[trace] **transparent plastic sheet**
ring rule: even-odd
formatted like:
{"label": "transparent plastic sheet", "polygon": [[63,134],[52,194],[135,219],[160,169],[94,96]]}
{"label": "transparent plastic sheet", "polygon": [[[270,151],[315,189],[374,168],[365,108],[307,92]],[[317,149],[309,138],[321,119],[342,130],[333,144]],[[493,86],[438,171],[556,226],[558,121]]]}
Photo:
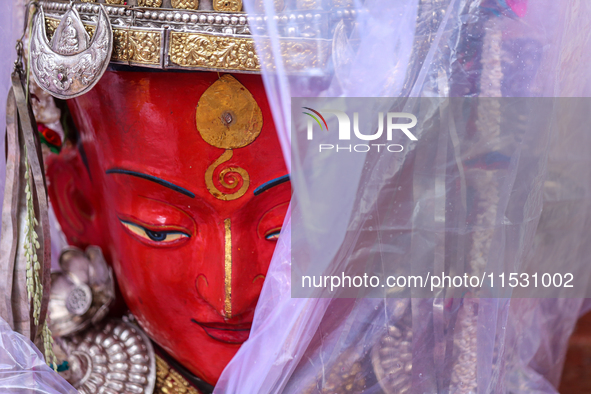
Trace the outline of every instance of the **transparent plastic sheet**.
{"label": "transparent plastic sheet", "polygon": [[[582,299],[478,299],[474,298],[396,299],[291,299],[291,218],[288,214],[256,311],[251,336],[225,370],[215,389],[217,393],[276,393],[389,392],[448,393],[554,393],[560,377],[567,341],[579,314],[589,307]],[[257,38],[258,55],[275,61],[263,74],[279,135],[291,170],[304,160],[308,152],[290,148],[291,97],[467,96],[472,97],[517,97],[590,96],[589,57],[591,6],[583,1],[564,3],[545,1],[470,2],[452,1],[371,1],[352,3],[359,26],[346,34],[351,40],[338,40],[344,59],[349,50],[359,54],[346,62],[333,53],[333,70],[325,78],[312,68],[302,75],[287,75],[277,36],[282,27],[276,21],[272,0],[263,2],[267,19],[259,21],[259,33],[272,38]],[[528,142],[505,140],[513,165],[501,173],[477,171],[463,175],[476,200],[495,195],[487,204],[497,212],[490,221],[482,223],[480,235],[488,240],[483,263],[493,268],[509,264],[523,272],[550,265],[565,267],[588,281],[588,243],[585,238],[591,226],[589,211],[591,182],[588,150],[591,145],[584,125],[571,124],[539,137],[543,142],[525,156]],[[325,175],[323,182],[332,182],[338,198],[323,219],[334,231],[322,240],[323,248],[315,259],[329,267],[346,236],[341,220],[366,220],[370,213],[354,211],[354,198],[364,192],[362,180],[381,174],[366,172],[361,161],[352,164],[349,181],[342,185]],[[422,173],[417,164],[409,166],[410,177],[429,186],[402,201],[413,212],[428,202],[438,203],[434,193],[438,170]],[[314,179],[291,179],[295,194],[315,191]],[[420,258],[442,249],[441,238],[416,248]],[[415,215],[403,225],[409,234],[420,233],[420,223]],[[442,152],[436,138],[425,149],[435,157]],[[453,234],[458,228],[444,222],[438,234]],[[473,247],[470,241],[456,252],[469,257]],[[247,10],[255,10],[260,2],[246,1]],[[460,161],[466,159],[465,152],[450,154]],[[386,349],[396,340],[395,357]],[[494,10],[484,19],[483,6]],[[454,202],[460,207],[460,195]]]}
{"label": "transparent plastic sheet", "polygon": [[21,335],[13,331],[5,321],[0,318],[0,392],[5,393],[25,393],[52,394],[74,394],[78,392],[47,365],[38,349],[28,340]]}

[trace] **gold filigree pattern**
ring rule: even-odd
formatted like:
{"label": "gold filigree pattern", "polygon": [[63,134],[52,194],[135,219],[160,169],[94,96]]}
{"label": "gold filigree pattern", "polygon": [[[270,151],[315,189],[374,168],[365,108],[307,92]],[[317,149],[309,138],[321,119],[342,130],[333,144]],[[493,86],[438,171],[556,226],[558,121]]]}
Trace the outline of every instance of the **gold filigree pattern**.
{"label": "gold filigree pattern", "polygon": [[199,1],[197,0],[171,0],[171,4],[173,8],[180,9],[185,9],[196,10],[198,9]]}
{"label": "gold filigree pattern", "polygon": [[296,0],[296,5],[297,9],[304,10],[313,9],[317,9],[321,8],[321,1],[319,0]]}
{"label": "gold filigree pattern", "polygon": [[112,60],[117,61],[147,64],[160,64],[160,58],[161,36],[159,32],[139,30],[135,30],[113,29],[114,46],[112,53]]}
{"label": "gold filigree pattern", "polygon": [[[315,68],[324,69],[328,62],[331,52],[332,41],[328,40],[316,40],[292,39],[290,40],[280,40],[280,48],[286,71],[291,72],[296,72]],[[275,67],[270,46],[270,40],[263,43],[264,51],[266,58],[261,60],[266,64],[267,68],[273,70]]]}
{"label": "gold filigree pattern", "polygon": [[59,20],[51,18],[46,18],[45,23],[46,21],[46,33],[48,41],[52,41],[51,40],[60,22]]}
{"label": "gold filigree pattern", "polygon": [[160,8],[162,5],[162,0],[138,0],[138,6],[141,7]]}
{"label": "gold filigree pattern", "polygon": [[342,8],[353,7],[353,1],[351,0],[333,0],[333,7],[338,8]]}
{"label": "gold filigree pattern", "polygon": [[96,29],[96,27],[91,25],[84,25],[84,27],[86,31],[89,35],[89,36],[92,40],[92,38]]}
{"label": "gold filigree pattern", "polygon": [[242,0],[213,0],[213,8],[215,11],[224,12],[238,12],[242,10]]}
{"label": "gold filigree pattern", "polygon": [[127,42],[128,44],[127,35],[128,31],[120,29],[113,29],[113,47],[111,59],[115,61],[128,61],[128,52],[127,47],[128,49]]}
{"label": "gold filigree pattern", "polygon": [[192,386],[177,372],[173,369],[160,357],[156,354],[156,383],[154,391],[154,394],[201,394],[201,392]]}
{"label": "gold filigree pattern", "polygon": [[[285,6],[285,2],[282,0],[274,0],[273,3],[274,8],[275,12],[280,12],[284,10]],[[256,12],[259,13],[263,13],[265,12],[264,5],[264,0],[255,0],[254,7]]]}
{"label": "gold filigree pattern", "polygon": [[105,0],[106,5],[107,4],[116,5],[123,5],[125,4],[125,0]]}
{"label": "gold filigree pattern", "polygon": [[161,38],[160,33],[155,32],[131,30],[128,33],[128,45],[127,50],[130,61],[139,63],[154,64],[160,64],[160,54]]}
{"label": "gold filigree pattern", "polygon": [[172,63],[180,66],[193,67],[215,68],[222,69],[256,71],[260,70],[259,60],[255,53],[254,42],[252,39],[244,38],[214,36],[197,33],[189,33],[171,32],[170,58]]}

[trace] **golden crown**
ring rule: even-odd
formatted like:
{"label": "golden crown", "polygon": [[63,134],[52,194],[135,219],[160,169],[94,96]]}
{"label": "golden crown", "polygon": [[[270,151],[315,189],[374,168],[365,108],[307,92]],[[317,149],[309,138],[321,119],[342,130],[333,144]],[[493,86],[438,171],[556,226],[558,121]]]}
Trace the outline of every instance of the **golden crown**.
{"label": "golden crown", "polygon": [[[82,2],[42,1],[47,39],[51,41],[62,19],[71,9],[75,10],[89,36],[95,33],[101,12],[105,13],[112,28],[113,46],[110,63],[165,69],[183,69],[259,73],[262,67],[274,68],[274,64],[270,58],[261,58],[255,49],[253,32],[261,38],[259,44],[266,46],[272,44],[265,26],[266,17],[261,14],[245,14],[241,0],[120,0],[107,0],[103,4],[96,2]],[[320,1],[316,0],[297,0],[286,3],[281,0],[275,0],[275,5],[280,51],[285,63],[286,71],[294,73],[312,69],[324,70],[329,66],[334,28],[341,20],[346,22],[354,19],[355,11],[348,8],[351,4],[349,0]],[[263,12],[261,0],[255,6],[257,12]]]}

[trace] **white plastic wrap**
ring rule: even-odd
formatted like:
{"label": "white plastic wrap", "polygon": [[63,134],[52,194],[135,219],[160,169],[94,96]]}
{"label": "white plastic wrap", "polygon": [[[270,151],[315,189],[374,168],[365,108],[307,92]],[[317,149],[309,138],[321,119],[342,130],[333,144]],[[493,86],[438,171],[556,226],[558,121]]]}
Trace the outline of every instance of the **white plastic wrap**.
{"label": "white plastic wrap", "polygon": [[0,318],[0,392],[7,393],[66,394],[74,394],[78,392],[47,365],[38,349],[28,340],[21,335],[13,331],[5,321]]}
{"label": "white plastic wrap", "polygon": [[[216,386],[215,393],[331,393],[335,392],[490,393],[555,393],[561,372],[567,341],[584,304],[582,299],[487,299],[483,298],[343,299],[291,299],[291,218],[288,214],[257,308],[250,337],[225,370]],[[308,74],[286,75],[277,34],[279,27],[272,0],[263,2],[267,17],[260,34],[269,35],[274,45],[258,45],[259,56],[274,59],[274,66],[263,73],[283,149],[293,173],[310,152],[290,146],[291,97],[459,97],[575,97],[591,95],[589,59],[591,6],[588,2],[520,1],[379,1],[351,2],[359,25],[349,33],[351,50],[345,39],[341,54],[357,53],[344,62],[333,53],[334,71],[321,79],[313,68]],[[470,234],[484,236],[484,247],[475,251],[473,239],[456,253],[477,257],[489,268],[500,269],[507,265],[523,271],[561,267],[589,283],[587,235],[591,227],[590,142],[586,125],[570,124],[538,137],[544,142],[516,141],[505,144],[512,164],[502,172],[474,170],[465,176],[474,203],[483,202],[496,213],[479,223],[481,229]],[[353,208],[353,199],[364,192],[362,179],[368,179],[372,171],[352,165],[345,186],[326,176],[339,197],[322,219],[334,232],[322,235],[322,253],[310,257],[328,266],[343,246],[342,218],[368,219]],[[400,227],[409,234],[421,234],[421,214],[434,195],[438,166],[424,171],[411,162],[406,177],[421,181],[424,193],[408,194],[401,202],[413,216]],[[398,364],[382,363],[383,369],[392,368],[394,382],[376,371],[379,350],[401,335],[407,339],[404,349],[397,348]],[[295,194],[315,192],[315,180],[291,177]],[[434,232],[445,235],[459,232],[454,223],[445,223]],[[437,158],[443,148],[435,139],[424,152]],[[427,255],[443,245],[436,240],[420,249]],[[460,163],[470,158],[464,150],[450,154]],[[255,9],[255,1],[245,1],[247,9]],[[454,202],[461,207],[459,194]]]}

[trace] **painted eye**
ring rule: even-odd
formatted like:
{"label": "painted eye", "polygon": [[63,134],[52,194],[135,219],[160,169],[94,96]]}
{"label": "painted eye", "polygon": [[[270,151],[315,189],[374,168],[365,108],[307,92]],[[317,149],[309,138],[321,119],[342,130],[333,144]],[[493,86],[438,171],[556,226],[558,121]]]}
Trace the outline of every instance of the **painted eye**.
{"label": "painted eye", "polygon": [[120,220],[124,227],[138,236],[145,239],[156,242],[163,243],[169,243],[184,238],[190,237],[189,234],[184,233],[179,231],[154,231],[130,222],[126,221]]}
{"label": "painted eye", "polygon": [[282,229],[277,229],[269,232],[265,235],[265,239],[267,240],[271,240],[276,241],[279,237],[281,230]]}

